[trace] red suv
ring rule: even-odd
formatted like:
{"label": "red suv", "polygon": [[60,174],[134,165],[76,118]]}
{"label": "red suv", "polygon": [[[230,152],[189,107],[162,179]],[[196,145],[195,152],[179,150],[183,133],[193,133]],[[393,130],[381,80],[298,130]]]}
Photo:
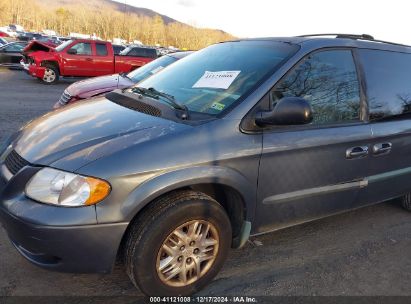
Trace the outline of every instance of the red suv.
{"label": "red suv", "polygon": [[57,82],[60,76],[81,77],[87,77],[107,75],[115,73],[129,72],[146,64],[157,58],[157,53],[155,49],[151,48],[145,48],[151,52],[144,52],[145,56],[129,56],[115,55],[113,49],[112,44],[109,42],[87,39],[68,40],[55,48],[49,46],[38,42],[33,42],[24,50],[25,54],[25,58],[24,67],[31,76],[38,78],[46,84],[52,84]]}

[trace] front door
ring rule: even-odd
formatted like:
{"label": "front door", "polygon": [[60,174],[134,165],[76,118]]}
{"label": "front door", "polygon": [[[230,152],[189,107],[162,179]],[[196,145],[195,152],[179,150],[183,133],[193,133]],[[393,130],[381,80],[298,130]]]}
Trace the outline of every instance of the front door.
{"label": "front door", "polygon": [[[63,58],[64,66],[64,76],[94,76],[98,75],[94,68],[94,58],[92,50],[92,45],[88,42],[77,42],[68,49],[66,54],[64,54]],[[74,50],[76,54],[68,54],[69,50]]]}
{"label": "front door", "polygon": [[359,205],[358,196],[366,184],[365,178],[367,174],[369,157],[368,144],[371,137],[371,127],[362,121],[362,114],[360,86],[351,49],[322,50],[311,54],[299,62],[273,89],[270,93],[272,108],[283,97],[300,96],[310,103],[315,115],[312,124],[301,126],[276,126],[263,131],[263,148],[259,173],[257,201],[257,225],[254,229],[254,233],[260,233],[281,228],[346,210]]}

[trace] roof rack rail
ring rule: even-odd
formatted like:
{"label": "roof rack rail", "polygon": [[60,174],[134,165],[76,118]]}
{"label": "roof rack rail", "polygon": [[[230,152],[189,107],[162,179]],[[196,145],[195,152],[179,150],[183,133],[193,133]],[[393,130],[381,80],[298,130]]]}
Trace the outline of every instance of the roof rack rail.
{"label": "roof rack rail", "polygon": [[362,34],[360,35],[356,34],[352,34],[334,33],[328,33],[324,34],[317,34],[301,35],[296,37],[312,37],[331,36],[335,36],[335,38],[340,38],[357,39],[370,40],[374,40],[374,37],[370,35],[366,34]]}
{"label": "roof rack rail", "polygon": [[352,34],[332,33],[328,33],[324,34],[317,34],[301,35],[296,37],[314,37],[331,36],[335,36],[335,38],[343,38],[357,40],[362,40],[388,44],[395,45],[399,46],[410,47],[410,45],[401,44],[382,40],[375,39],[374,37],[368,34],[362,34],[360,35],[356,34]]}

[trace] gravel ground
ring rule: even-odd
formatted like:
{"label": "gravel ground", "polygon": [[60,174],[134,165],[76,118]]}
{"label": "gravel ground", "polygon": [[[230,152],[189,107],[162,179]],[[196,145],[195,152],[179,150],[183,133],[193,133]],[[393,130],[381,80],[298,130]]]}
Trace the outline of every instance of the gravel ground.
{"label": "gravel ground", "polygon": [[[233,250],[221,273],[200,295],[246,295],[250,296],[267,295],[295,296],[300,295],[406,295],[411,296],[411,213],[402,210],[396,201],[369,207],[286,229],[256,238],[241,250]],[[121,266],[117,266],[111,275],[87,275],[65,274],[46,271],[33,266],[21,257],[8,241],[5,231],[0,226],[0,296],[58,296],[109,296],[140,295],[139,291],[130,283]],[[20,71],[0,70],[0,140],[19,128],[24,123],[48,111],[68,84],[73,81],[64,81],[54,86],[44,86]]]}
{"label": "gravel ground", "polygon": [[27,122],[49,111],[67,86],[75,80],[64,80],[56,85],[44,85],[35,79],[29,76],[22,71],[10,70],[0,67],[0,141],[15,131]]}

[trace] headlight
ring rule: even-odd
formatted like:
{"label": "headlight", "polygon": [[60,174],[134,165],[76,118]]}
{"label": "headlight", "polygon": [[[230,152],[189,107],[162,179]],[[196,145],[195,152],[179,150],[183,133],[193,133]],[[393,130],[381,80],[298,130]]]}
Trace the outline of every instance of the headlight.
{"label": "headlight", "polygon": [[26,186],[25,193],[28,197],[40,202],[62,206],[84,206],[96,204],[108,196],[111,190],[110,184],[105,181],[91,177],[87,177],[50,168],[43,168],[33,176]]}

